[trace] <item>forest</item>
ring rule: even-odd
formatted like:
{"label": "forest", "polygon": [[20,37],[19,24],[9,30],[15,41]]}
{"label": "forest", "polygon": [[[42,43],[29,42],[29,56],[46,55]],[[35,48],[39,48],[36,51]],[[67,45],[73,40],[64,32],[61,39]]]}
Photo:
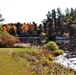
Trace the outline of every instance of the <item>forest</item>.
{"label": "forest", "polygon": [[60,8],[57,8],[57,10],[54,9],[50,12],[49,10],[47,14],[45,14],[47,18],[48,19],[43,19],[42,24],[36,25],[38,24],[34,22],[30,23],[25,23],[21,24],[20,22],[16,23],[11,23],[5,24],[3,25],[4,31],[5,31],[11,34],[12,35],[16,36],[17,33],[17,36],[22,37],[26,37],[30,36],[28,37],[33,36],[33,37],[36,36],[40,36],[41,33],[45,33],[49,38],[55,36],[63,36],[67,34],[69,36],[75,36],[76,34],[75,35],[76,21],[76,9],[71,8],[71,9],[66,8],[65,13],[65,14],[62,13]]}
{"label": "forest", "polygon": [[[37,24],[37,23],[33,21],[32,23],[19,23],[21,22],[16,23],[12,23],[4,24],[2,25],[4,32],[8,32],[9,34],[14,36],[17,37],[33,37],[31,38],[36,37],[41,37],[39,38],[44,39],[45,43],[51,40],[54,41],[56,41],[56,37],[58,36],[61,37],[65,37],[63,36],[68,37],[75,37],[76,35],[76,9],[70,8],[71,9],[66,8],[65,10],[65,14],[63,14],[60,8],[57,8],[57,10],[55,9],[51,10],[53,11],[48,11],[47,15],[46,13],[45,16],[46,14],[46,19],[43,19],[42,23],[38,25]],[[2,15],[0,15],[0,21],[3,21],[4,19],[3,20]]]}
{"label": "forest", "polygon": [[42,24],[36,25],[38,24],[34,22],[30,23],[23,23],[17,22],[19,23],[13,23],[3,24],[3,28],[5,32],[7,32],[12,35],[18,37],[39,37],[44,34],[44,36],[46,36],[49,42],[51,40],[55,41],[55,37],[58,36],[76,36],[76,9],[71,8],[71,9],[66,8],[65,13],[64,15],[59,7],[58,9],[57,7],[57,9],[58,10],[54,9],[50,12],[49,10],[47,14],[44,15],[46,15],[46,19],[43,19]]}

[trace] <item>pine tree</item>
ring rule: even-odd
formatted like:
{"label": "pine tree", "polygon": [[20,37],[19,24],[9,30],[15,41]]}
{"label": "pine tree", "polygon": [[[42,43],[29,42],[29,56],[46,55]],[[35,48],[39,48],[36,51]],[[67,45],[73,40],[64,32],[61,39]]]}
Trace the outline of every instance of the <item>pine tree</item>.
{"label": "pine tree", "polygon": [[0,15],[0,23],[4,21],[6,19],[2,18],[3,17],[1,13]]}

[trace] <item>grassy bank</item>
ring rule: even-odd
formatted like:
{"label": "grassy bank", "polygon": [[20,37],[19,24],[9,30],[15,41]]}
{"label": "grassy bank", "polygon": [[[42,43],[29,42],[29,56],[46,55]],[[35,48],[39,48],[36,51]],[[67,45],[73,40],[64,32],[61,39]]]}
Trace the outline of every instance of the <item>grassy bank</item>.
{"label": "grassy bank", "polygon": [[74,70],[68,69],[66,69],[58,64],[56,64],[52,62],[54,59],[53,53],[48,51],[44,51],[36,49],[26,48],[0,48],[0,75],[75,75],[73,71]]}

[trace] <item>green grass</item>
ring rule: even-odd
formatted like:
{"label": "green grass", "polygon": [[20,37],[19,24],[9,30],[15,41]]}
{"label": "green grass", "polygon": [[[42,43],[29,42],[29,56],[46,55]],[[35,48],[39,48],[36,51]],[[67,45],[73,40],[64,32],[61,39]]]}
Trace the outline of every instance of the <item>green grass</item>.
{"label": "green grass", "polygon": [[27,51],[27,49],[22,49],[18,48],[12,49],[14,48],[0,48],[0,75],[33,75],[33,72],[31,72],[30,68],[29,68],[26,66],[22,66],[20,62],[19,64],[19,62],[14,59],[16,58],[13,58],[10,54],[10,50],[14,50],[16,51],[20,50],[18,51],[25,50]]}
{"label": "green grass", "polygon": [[[44,51],[36,49],[26,48],[0,48],[0,75],[75,75],[73,71],[74,70],[69,69],[66,69],[58,64],[53,63],[52,61],[54,58],[52,54],[53,53],[51,53],[48,51]],[[15,53],[14,57],[11,52],[14,51]]]}

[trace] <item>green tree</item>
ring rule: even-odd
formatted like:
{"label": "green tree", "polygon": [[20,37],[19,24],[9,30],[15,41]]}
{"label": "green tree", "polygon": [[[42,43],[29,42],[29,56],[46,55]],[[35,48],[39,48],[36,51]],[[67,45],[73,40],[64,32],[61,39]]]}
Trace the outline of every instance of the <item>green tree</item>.
{"label": "green tree", "polygon": [[52,11],[52,16],[53,24],[55,27],[56,29],[56,12],[54,8]]}
{"label": "green tree", "polygon": [[57,26],[60,27],[61,25],[61,9],[59,8],[57,8],[57,17],[58,21],[57,22]]}
{"label": "green tree", "polygon": [[1,13],[0,15],[0,23],[4,21],[6,19],[2,18],[3,17]]}
{"label": "green tree", "polygon": [[76,8],[74,11],[74,20],[76,24]]}
{"label": "green tree", "polygon": [[74,17],[74,10],[75,9],[71,8],[70,13],[70,15]]}
{"label": "green tree", "polygon": [[[0,26],[0,36],[5,35],[3,30],[3,26],[1,25]],[[2,14],[0,14],[0,23],[2,23],[4,20],[4,18],[2,18]]]}

